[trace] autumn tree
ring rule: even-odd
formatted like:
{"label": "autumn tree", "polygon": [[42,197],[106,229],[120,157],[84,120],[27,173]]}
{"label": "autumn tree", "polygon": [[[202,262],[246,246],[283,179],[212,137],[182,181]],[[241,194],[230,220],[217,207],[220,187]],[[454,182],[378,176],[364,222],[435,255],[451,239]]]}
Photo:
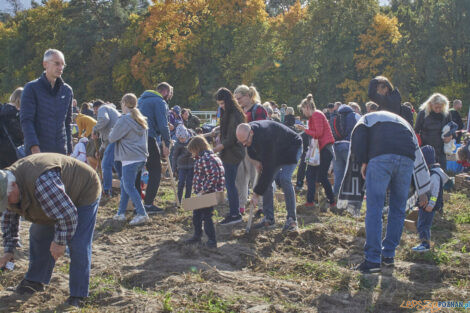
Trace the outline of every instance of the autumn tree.
{"label": "autumn tree", "polygon": [[397,17],[390,18],[382,14],[377,14],[374,18],[372,25],[367,29],[366,33],[359,36],[360,46],[354,56],[354,60],[356,71],[355,78],[347,79],[342,83],[337,86],[345,90],[344,97],[351,101],[356,101],[365,102],[367,99],[367,91],[370,80],[377,75],[381,75],[392,78],[394,77],[395,54],[397,45],[401,37],[397,23]]}

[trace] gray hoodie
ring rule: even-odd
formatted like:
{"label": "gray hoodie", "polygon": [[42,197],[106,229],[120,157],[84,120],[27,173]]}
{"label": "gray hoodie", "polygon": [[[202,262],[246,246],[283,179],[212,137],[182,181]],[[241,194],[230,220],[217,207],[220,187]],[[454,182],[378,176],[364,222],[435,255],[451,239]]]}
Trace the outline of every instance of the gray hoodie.
{"label": "gray hoodie", "polygon": [[118,119],[121,114],[116,110],[114,104],[106,104],[99,107],[97,115],[97,123],[92,130],[95,132],[99,132],[104,143],[107,144],[109,135],[111,131]]}
{"label": "gray hoodie", "polygon": [[148,154],[147,137],[148,139],[148,129],[145,129],[134,120],[129,114],[121,115],[109,134],[109,142],[111,143],[116,142],[115,151],[115,161],[146,161]]}
{"label": "gray hoodie", "polygon": [[[434,208],[434,207],[439,196],[440,190],[440,188],[448,182],[449,178],[445,172],[439,167],[436,167],[431,170],[438,175],[433,175],[431,174],[430,192],[429,193],[430,197],[428,205]],[[441,187],[441,182],[442,180],[442,185]]]}

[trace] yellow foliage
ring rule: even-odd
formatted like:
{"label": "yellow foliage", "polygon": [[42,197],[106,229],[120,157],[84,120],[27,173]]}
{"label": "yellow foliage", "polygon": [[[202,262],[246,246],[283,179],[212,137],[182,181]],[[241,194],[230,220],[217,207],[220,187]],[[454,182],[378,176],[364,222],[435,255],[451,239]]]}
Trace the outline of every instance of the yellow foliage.
{"label": "yellow foliage", "polygon": [[388,64],[392,58],[393,49],[399,42],[402,37],[398,28],[398,21],[396,17],[391,18],[382,14],[376,14],[371,25],[364,34],[359,35],[360,45],[354,56],[355,67],[360,78],[359,82],[355,80],[347,79],[337,87],[345,90],[344,97],[351,100],[363,101],[367,101],[367,90],[368,84],[371,78],[377,75],[384,75],[388,77],[393,76],[393,67]]}

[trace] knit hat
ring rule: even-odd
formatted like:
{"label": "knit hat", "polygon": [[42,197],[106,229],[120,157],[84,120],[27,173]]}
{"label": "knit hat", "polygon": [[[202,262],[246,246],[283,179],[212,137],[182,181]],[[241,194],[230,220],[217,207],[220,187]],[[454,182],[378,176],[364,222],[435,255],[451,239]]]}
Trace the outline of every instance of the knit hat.
{"label": "knit hat", "polygon": [[177,126],[176,131],[176,136],[179,140],[179,138],[186,140],[185,141],[189,139],[191,136],[191,135],[187,129],[183,124],[181,124]]}
{"label": "knit hat", "polygon": [[424,145],[426,146],[421,147],[421,150],[425,159],[427,165],[429,166],[435,164],[435,151],[433,147],[429,145]]}
{"label": "knit hat", "polygon": [[179,105],[175,105],[172,109],[177,115],[180,115],[181,113],[181,107]]}
{"label": "knit hat", "polygon": [[8,198],[7,195],[8,177],[7,172],[3,170],[0,170],[0,213],[1,213],[6,210],[8,201],[7,203]]}

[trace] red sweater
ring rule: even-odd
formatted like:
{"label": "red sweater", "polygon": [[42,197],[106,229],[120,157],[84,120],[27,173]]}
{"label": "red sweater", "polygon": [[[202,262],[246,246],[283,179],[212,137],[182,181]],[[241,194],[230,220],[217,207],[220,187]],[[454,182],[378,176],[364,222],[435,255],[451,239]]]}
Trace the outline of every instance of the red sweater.
{"label": "red sweater", "polygon": [[318,139],[319,145],[320,150],[328,144],[334,144],[334,138],[328,122],[325,116],[321,111],[315,110],[315,111],[310,118],[308,122],[308,129],[304,132],[315,139]]}

